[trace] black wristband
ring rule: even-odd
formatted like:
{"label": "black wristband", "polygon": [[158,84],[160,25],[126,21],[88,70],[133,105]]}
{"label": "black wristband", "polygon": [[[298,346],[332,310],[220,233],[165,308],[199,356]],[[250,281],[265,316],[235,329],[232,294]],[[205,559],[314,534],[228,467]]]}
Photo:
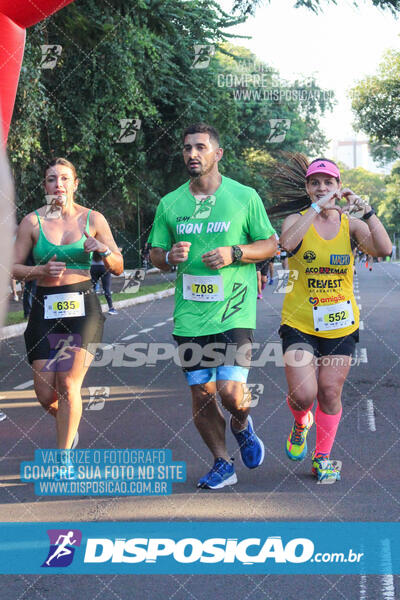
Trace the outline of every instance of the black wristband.
{"label": "black wristband", "polygon": [[371,210],[369,212],[362,216],[362,219],[366,221],[373,215],[376,215],[376,213],[374,209],[372,207]]}

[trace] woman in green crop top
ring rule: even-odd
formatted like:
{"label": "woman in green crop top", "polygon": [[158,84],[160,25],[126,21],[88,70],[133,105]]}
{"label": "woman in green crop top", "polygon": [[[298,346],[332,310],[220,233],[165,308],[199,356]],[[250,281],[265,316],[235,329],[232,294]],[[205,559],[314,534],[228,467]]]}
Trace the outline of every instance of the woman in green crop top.
{"label": "woman in green crop top", "polygon": [[[13,276],[19,280],[37,280],[37,290],[25,335],[28,358],[33,367],[35,392],[40,403],[57,421],[57,448],[70,449],[77,433],[82,411],[81,387],[84,377],[93,358],[96,344],[101,342],[104,319],[97,297],[93,294],[90,274],[91,252],[96,251],[102,256],[104,264],[111,273],[119,276],[123,271],[123,258],[117,247],[107,221],[101,213],[89,209],[74,202],[74,195],[79,183],[74,166],[67,159],[59,158],[54,160],[46,167],[44,182],[46,197],[52,206],[45,205],[25,217],[19,227],[16,240]],[[25,260],[32,249],[36,266],[25,266]]]}

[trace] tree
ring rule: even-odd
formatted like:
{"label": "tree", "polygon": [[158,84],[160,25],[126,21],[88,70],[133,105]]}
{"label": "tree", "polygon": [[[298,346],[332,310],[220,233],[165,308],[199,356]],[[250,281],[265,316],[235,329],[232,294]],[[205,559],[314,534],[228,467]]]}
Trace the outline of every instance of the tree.
{"label": "tree", "polygon": [[365,78],[351,91],[352,107],[356,116],[355,128],[362,131],[369,135],[372,155],[378,160],[383,161],[393,160],[400,155],[400,51],[392,50],[386,53],[376,75]]}
{"label": "tree", "polygon": [[376,210],[385,199],[386,187],[385,176],[380,174],[370,172],[361,167],[351,169],[341,169],[341,172],[343,187],[348,187],[351,189],[357,194],[363,197],[367,197]]}
{"label": "tree", "polygon": [[[234,11],[238,11],[244,14],[254,14],[256,8],[266,0],[233,0],[233,7]],[[400,10],[400,0],[370,0],[375,7],[390,10],[393,14],[397,14]],[[321,5],[321,0],[296,0],[294,4],[295,8],[305,7],[316,13],[320,12],[322,10]],[[338,4],[337,0],[326,0],[327,3],[332,3],[336,5]],[[353,4],[358,7],[360,2],[353,0]],[[270,0],[265,1],[270,2]]]}
{"label": "tree", "polygon": [[[37,27],[29,30],[25,57],[9,141],[10,156],[17,184],[19,217],[42,204],[43,189],[42,182],[43,170],[49,159],[55,156],[65,156],[75,163],[81,180],[78,201],[104,213],[118,234],[118,244],[136,251],[147,237],[159,199],[187,178],[181,155],[181,132],[189,123],[207,120],[220,129],[225,155],[220,167],[223,173],[257,189],[268,205],[268,183],[265,166],[280,149],[292,149],[315,153],[321,150],[326,141],[319,128],[319,116],[332,105],[331,93],[320,89],[314,81],[285,82],[268,65],[259,62],[249,50],[228,44],[230,26],[245,18],[226,15],[213,0],[142,0],[131,7],[121,0],[80,0]],[[43,43],[61,49],[53,69],[41,68]],[[231,78],[238,78],[239,84],[229,85]],[[284,93],[275,98],[269,93],[275,91]],[[273,136],[271,120],[277,125]]]}
{"label": "tree", "polygon": [[393,167],[390,175],[386,179],[386,192],[384,200],[379,205],[378,215],[384,223],[388,231],[392,236],[395,232],[399,236],[400,228],[400,160]]}
{"label": "tree", "polygon": [[276,71],[261,61],[248,49],[228,43],[222,43],[216,56],[217,60],[215,79],[217,86],[229,93],[237,114],[237,127],[225,136],[224,147],[233,151],[226,156],[222,167],[225,173],[238,179],[243,183],[256,188],[267,206],[270,204],[269,183],[270,166],[275,156],[282,151],[299,151],[311,155],[318,153],[326,146],[327,141],[319,128],[319,117],[332,107],[333,93],[329,90],[322,90],[313,79],[290,82],[283,80]]}

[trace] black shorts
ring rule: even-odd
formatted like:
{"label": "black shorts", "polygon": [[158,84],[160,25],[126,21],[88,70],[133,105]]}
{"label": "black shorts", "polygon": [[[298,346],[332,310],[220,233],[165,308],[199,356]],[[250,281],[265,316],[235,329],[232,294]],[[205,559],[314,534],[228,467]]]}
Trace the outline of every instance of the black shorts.
{"label": "black shorts", "polygon": [[268,259],[259,263],[256,263],[256,270],[262,273],[261,274],[261,275],[266,276],[268,275],[269,266],[270,264],[275,262],[275,257],[272,257]]}
{"label": "black shorts", "polygon": [[[251,363],[251,346],[253,342],[253,329],[241,328],[234,328],[221,333],[189,337],[174,335],[173,336],[178,345],[181,364],[184,371],[187,372],[222,366],[237,366],[249,368]],[[239,350],[242,346],[246,346],[241,353]]]}
{"label": "black shorts", "polygon": [[[29,363],[35,360],[52,358],[56,347],[62,339],[71,339],[71,345],[82,348],[87,348],[88,344],[101,342],[102,338],[105,318],[102,313],[100,304],[97,296],[93,291],[92,281],[88,280],[76,284],[48,287],[38,286],[34,297],[27,327],[24,334]],[[84,296],[85,316],[44,319],[44,296],[72,292],[82,292]]]}
{"label": "black shorts", "polygon": [[355,344],[359,342],[359,329],[346,336],[335,338],[326,338],[304,333],[285,324],[280,327],[279,332],[282,342],[283,354],[294,344],[296,344],[296,349],[301,349],[306,350],[312,353],[317,357],[332,355],[340,355],[353,356],[355,349]]}

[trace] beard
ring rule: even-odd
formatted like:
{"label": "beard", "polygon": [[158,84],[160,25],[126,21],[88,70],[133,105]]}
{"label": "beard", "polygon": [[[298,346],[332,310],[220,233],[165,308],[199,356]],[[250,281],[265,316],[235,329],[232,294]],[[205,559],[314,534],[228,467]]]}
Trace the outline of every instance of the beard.
{"label": "beard", "polygon": [[212,170],[214,163],[207,164],[203,166],[200,162],[196,167],[191,167],[188,162],[186,166],[188,172],[191,178],[192,179],[196,179],[207,174]]}

